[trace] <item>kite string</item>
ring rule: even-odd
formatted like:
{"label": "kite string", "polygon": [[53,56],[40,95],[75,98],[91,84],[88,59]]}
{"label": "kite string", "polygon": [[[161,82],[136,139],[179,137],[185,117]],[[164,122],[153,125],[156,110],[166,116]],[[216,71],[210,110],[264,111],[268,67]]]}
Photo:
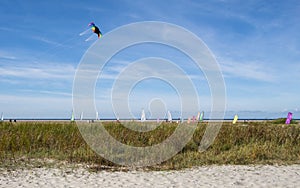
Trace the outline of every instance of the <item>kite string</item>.
{"label": "kite string", "polygon": [[[60,43],[59,43],[52,47],[42,52],[40,52],[42,53],[34,58],[39,59],[43,56],[46,55],[60,47],[61,47],[70,42],[76,39],[77,37],[78,39],[78,36],[74,36],[74,37],[68,39]],[[75,46],[76,45],[72,45],[71,48],[74,48]]]}
{"label": "kite string", "polygon": [[[39,55],[34,58],[39,59],[41,58],[39,57],[41,57],[48,54],[53,51],[60,47],[64,46],[65,44],[70,42],[78,38],[78,35],[74,35],[73,37],[66,40],[60,43],[59,43],[52,47],[47,50],[44,51]],[[79,34],[79,36],[82,36],[86,34],[90,31],[90,28],[87,29]],[[77,45],[73,45],[67,48],[73,48],[78,45],[81,45],[82,43],[83,42],[79,42],[77,43],[75,44]],[[91,36],[84,41],[90,41],[92,38],[92,36]]]}

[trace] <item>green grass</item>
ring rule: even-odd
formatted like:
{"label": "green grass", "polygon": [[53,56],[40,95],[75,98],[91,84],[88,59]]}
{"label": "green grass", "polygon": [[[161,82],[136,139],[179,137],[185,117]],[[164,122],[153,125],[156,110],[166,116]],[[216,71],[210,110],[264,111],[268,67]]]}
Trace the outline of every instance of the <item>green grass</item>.
{"label": "green grass", "polygon": [[[296,124],[287,125],[271,121],[267,122],[248,122],[247,124],[241,123],[234,125],[230,123],[224,123],[214,143],[203,153],[198,152],[198,147],[205,130],[207,123],[202,123],[198,125],[193,137],[179,153],[170,159],[158,165],[148,168],[160,170],[179,169],[202,165],[221,164],[300,164],[300,126]],[[80,163],[90,164],[96,169],[100,169],[104,167],[120,168],[120,166],[108,161],[95,153],[86,143],[82,137],[75,123],[69,122],[20,122],[14,123],[4,122],[0,122],[0,167],[17,167],[21,164],[30,165],[34,164],[43,165],[48,165],[35,162],[47,159],[75,164]],[[125,144],[135,146],[149,146],[160,143],[172,134],[176,128],[177,124],[164,123],[155,130],[148,132],[136,132],[126,128],[116,122],[105,122],[103,124],[108,132],[119,141]]]}
{"label": "green grass", "polygon": [[[285,124],[287,118],[280,118],[270,121],[271,123],[276,124]],[[290,122],[290,124],[297,124],[299,123],[295,120],[293,118]]]}

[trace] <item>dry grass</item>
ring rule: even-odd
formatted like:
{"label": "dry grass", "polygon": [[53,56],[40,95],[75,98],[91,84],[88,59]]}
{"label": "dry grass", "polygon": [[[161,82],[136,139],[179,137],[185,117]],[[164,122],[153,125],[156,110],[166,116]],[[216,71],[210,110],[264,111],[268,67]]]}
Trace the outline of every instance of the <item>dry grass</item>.
{"label": "dry grass", "polygon": [[[159,165],[149,168],[154,169],[179,169],[201,165],[220,164],[289,164],[300,163],[300,127],[298,124],[286,125],[279,123],[278,122],[259,122],[239,123],[235,125],[228,123],[224,123],[215,141],[206,152],[198,153],[198,146],[208,123],[199,123],[193,137],[183,149],[175,156]],[[24,164],[31,164],[39,159],[53,159],[57,161],[66,161],[70,163],[86,163],[95,166],[120,167],[96,154],[86,143],[83,139],[75,123],[67,122],[18,122],[16,123],[0,122],[0,155],[1,167],[8,167],[20,165],[20,160]],[[165,123],[156,129],[150,132],[139,133],[126,128],[116,122],[107,122],[103,124],[109,133],[122,143],[135,146],[148,146],[159,143],[171,135],[178,125]]]}

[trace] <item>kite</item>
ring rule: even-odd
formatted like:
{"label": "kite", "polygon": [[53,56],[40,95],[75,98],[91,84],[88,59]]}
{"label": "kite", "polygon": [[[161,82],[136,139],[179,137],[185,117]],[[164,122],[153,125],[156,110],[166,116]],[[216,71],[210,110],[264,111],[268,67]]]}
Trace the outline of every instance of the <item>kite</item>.
{"label": "kite", "polygon": [[[88,24],[88,27],[91,27],[88,29],[79,34],[81,36],[87,34],[90,30],[90,29],[94,32],[93,33],[97,34],[98,38],[101,38],[102,36],[102,34],[100,30],[95,24],[96,23],[92,22]],[[84,41],[89,41],[93,38],[94,34],[92,35],[88,38]]]}
{"label": "kite", "polygon": [[92,31],[96,34],[98,35],[98,37],[99,39],[102,35],[101,31],[99,29],[95,24],[96,23],[92,22],[91,23],[90,22],[88,26],[91,27]]}
{"label": "kite", "polygon": [[292,113],[290,112],[288,112],[287,118],[285,124],[290,124],[290,123],[292,119]]}

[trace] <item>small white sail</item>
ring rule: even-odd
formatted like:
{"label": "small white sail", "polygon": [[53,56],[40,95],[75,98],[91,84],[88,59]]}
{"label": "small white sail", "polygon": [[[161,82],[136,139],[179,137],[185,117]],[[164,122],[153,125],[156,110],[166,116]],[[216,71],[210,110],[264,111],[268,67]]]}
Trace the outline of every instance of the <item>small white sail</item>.
{"label": "small white sail", "polygon": [[3,111],[1,114],[1,121],[4,121]]}
{"label": "small white sail", "polygon": [[80,116],[80,120],[83,120],[83,111]]}
{"label": "small white sail", "polygon": [[169,110],[167,114],[168,118],[168,122],[172,122],[172,116]]}
{"label": "small white sail", "polygon": [[146,121],[146,118],[144,109],[143,108],[141,115],[141,120],[142,122]]}
{"label": "small white sail", "polygon": [[99,120],[99,115],[97,110],[96,115],[96,119],[94,120]]}
{"label": "small white sail", "polygon": [[75,119],[74,114],[72,110],[71,119],[69,120],[74,121]]}

